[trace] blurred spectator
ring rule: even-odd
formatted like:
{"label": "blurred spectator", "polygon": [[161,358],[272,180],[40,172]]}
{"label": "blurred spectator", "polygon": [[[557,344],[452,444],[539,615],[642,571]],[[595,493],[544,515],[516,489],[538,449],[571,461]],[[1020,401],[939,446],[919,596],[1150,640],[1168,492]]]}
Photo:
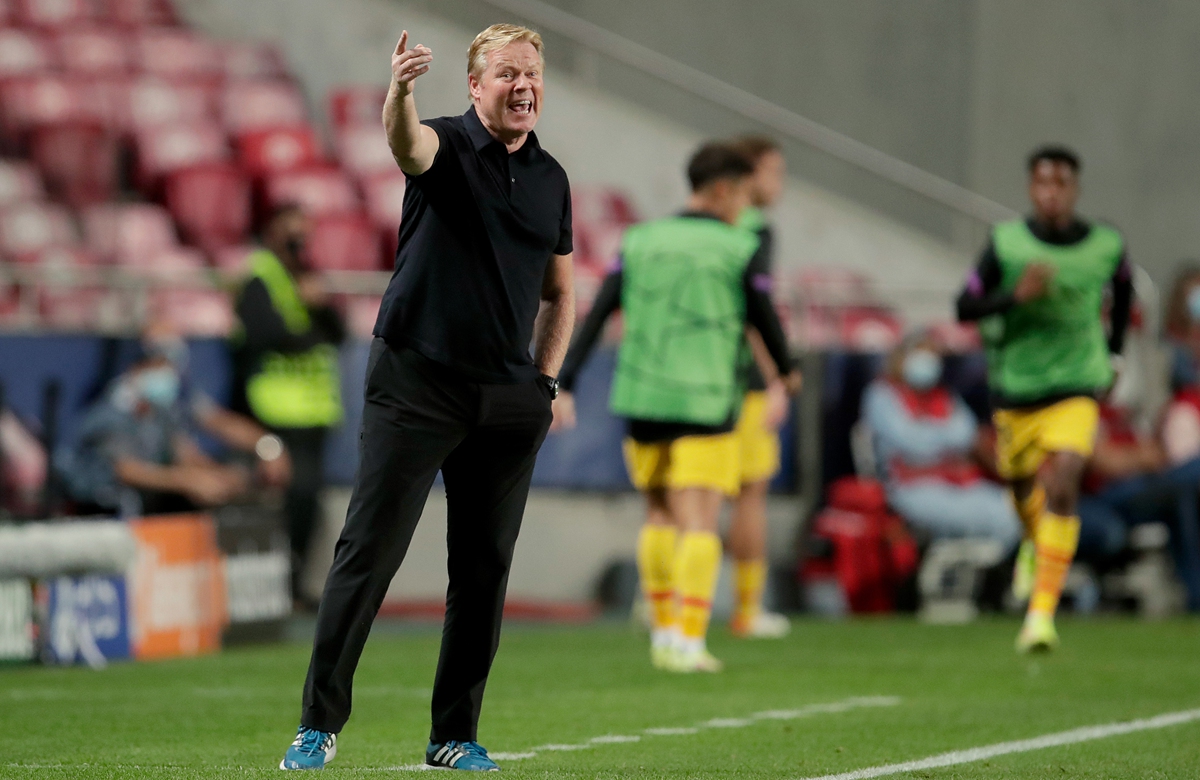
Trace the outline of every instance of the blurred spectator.
{"label": "blurred spectator", "polygon": [[1190,611],[1200,611],[1200,457],[1169,467],[1165,450],[1158,442],[1137,435],[1122,410],[1109,405],[1102,405],[1100,425],[1095,449],[1084,483],[1084,492],[1079,505],[1084,531],[1081,535],[1081,550],[1087,527],[1120,528],[1119,541],[1110,539],[1106,546],[1115,553],[1123,547],[1125,527],[1161,521],[1170,527],[1170,545],[1177,571],[1187,591],[1187,606]]}
{"label": "blurred spectator", "polygon": [[291,457],[293,475],[285,496],[285,509],[292,550],[293,593],[301,602],[306,600],[299,588],[313,531],[318,525],[320,492],[324,485],[323,462],[328,429],[342,420],[337,345],[344,340],[345,330],[340,316],[332,307],[321,277],[311,271],[306,261],[305,244],[310,232],[310,222],[300,207],[288,203],[273,210],[261,233],[262,247],[249,257],[249,277],[237,298],[236,311],[242,327],[234,337],[235,365],[234,410],[245,412],[282,439]]}
{"label": "blurred spectator", "polygon": [[1171,384],[1173,390],[1197,386],[1200,382],[1200,266],[1186,264],[1177,274],[1168,299],[1165,326],[1165,335],[1172,352]]}
{"label": "blurred spectator", "polygon": [[862,417],[871,432],[878,469],[886,484],[889,503],[912,527],[921,529],[935,538],[950,537],[987,538],[1000,542],[1006,550],[1014,548],[1021,537],[1018,517],[1003,487],[988,480],[973,457],[979,439],[978,422],[961,397],[942,383],[942,355],[933,339],[923,334],[907,340],[889,355],[883,376],[871,383],[864,396]]}
{"label": "blurred spectator", "polygon": [[189,435],[177,411],[181,383],[180,375],[166,354],[148,350],[133,366],[115,378],[101,398],[85,414],[78,442],[65,475],[70,496],[76,501],[78,514],[120,514],[126,516],[183,511],[223,504],[245,493],[250,485],[246,470],[222,465],[207,457]]}

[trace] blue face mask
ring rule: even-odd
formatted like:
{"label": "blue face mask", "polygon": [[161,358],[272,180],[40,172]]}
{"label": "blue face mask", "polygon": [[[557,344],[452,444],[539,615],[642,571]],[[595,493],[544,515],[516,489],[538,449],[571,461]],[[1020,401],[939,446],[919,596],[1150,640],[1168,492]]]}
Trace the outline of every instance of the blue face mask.
{"label": "blue face mask", "polygon": [[180,390],[180,381],[179,376],[173,368],[168,366],[163,366],[142,371],[137,378],[137,386],[142,398],[152,404],[161,408],[168,408],[173,405],[178,398]]}
{"label": "blue face mask", "polygon": [[938,354],[926,349],[916,349],[908,354],[903,361],[902,372],[905,383],[916,390],[923,391],[933,388],[940,380],[943,369],[942,359]]}
{"label": "blue face mask", "polygon": [[1187,294],[1186,303],[1190,318],[1194,322],[1200,322],[1200,285],[1191,288]]}

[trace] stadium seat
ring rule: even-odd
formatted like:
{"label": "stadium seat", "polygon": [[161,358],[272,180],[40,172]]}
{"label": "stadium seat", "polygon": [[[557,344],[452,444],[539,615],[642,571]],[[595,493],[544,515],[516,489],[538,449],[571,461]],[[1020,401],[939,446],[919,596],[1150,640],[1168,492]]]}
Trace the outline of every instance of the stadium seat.
{"label": "stadium seat", "polygon": [[0,160],[0,208],[15,203],[41,200],[45,194],[40,175],[36,169],[31,163],[21,160]]}
{"label": "stadium seat", "polygon": [[203,252],[197,248],[176,245],[165,247],[155,252],[137,256],[126,256],[120,263],[124,269],[143,276],[166,280],[177,279],[181,277],[193,277],[207,267]]}
{"label": "stadium seat", "polygon": [[145,74],[170,79],[187,79],[217,82],[224,78],[224,63],[221,49],[217,44],[181,28],[147,28],[136,33],[134,37],[134,59]]}
{"label": "stadium seat", "polygon": [[167,177],[164,190],[166,207],[173,217],[185,241],[201,248],[214,257],[219,249],[238,244],[246,239],[250,226],[251,215],[250,184],[242,172],[231,164],[211,163],[179,170]]}
{"label": "stadium seat", "polygon": [[230,157],[230,151],[224,134],[220,127],[210,122],[188,122],[154,127],[140,131],[134,137],[134,150],[136,158],[135,180],[139,188],[145,193],[156,193],[162,177],[175,171],[202,164],[226,162]]}
{"label": "stadium seat", "polygon": [[122,78],[99,79],[92,87],[102,107],[105,122],[115,130],[125,133],[168,124],[211,122],[215,116],[214,108],[210,90],[200,83],[174,82],[154,77]]}
{"label": "stadium seat", "polygon": [[286,203],[297,203],[309,215],[314,217],[360,211],[360,200],[350,179],[340,169],[328,167],[309,167],[267,175],[263,183],[264,205],[267,210]]}
{"label": "stadium seat", "polygon": [[37,32],[11,28],[0,28],[0,79],[8,79],[16,77],[43,73],[53,68],[56,63],[54,48]]}
{"label": "stadium seat", "polygon": [[347,329],[353,336],[367,340],[371,339],[381,303],[381,296],[373,295],[346,295],[342,307]]}
{"label": "stadium seat", "polygon": [[162,289],[153,291],[150,302],[151,310],[157,313],[158,318],[171,324],[182,335],[192,337],[227,337],[233,330],[235,319],[229,295],[218,291],[198,289]]}
{"label": "stadium seat", "polygon": [[99,264],[99,258],[83,248],[59,246],[22,254],[13,258],[18,263],[38,266],[45,281],[35,287],[40,324],[51,328],[74,330],[93,330],[99,326],[102,318],[102,309],[113,297],[103,289],[78,286],[80,269]]}
{"label": "stadium seat", "polygon": [[394,232],[400,223],[401,219],[406,181],[403,173],[396,168],[390,172],[377,174],[362,181],[362,185],[367,213],[375,225],[390,232]]}
{"label": "stadium seat", "polygon": [[339,129],[357,125],[369,125],[380,126],[382,111],[388,88],[371,85],[355,85],[332,90],[328,96],[329,119],[332,126]]}
{"label": "stadium seat", "polygon": [[90,0],[12,0],[13,19],[18,25],[52,28],[59,28],[88,23],[96,18],[97,6]]}
{"label": "stadium seat", "polygon": [[221,116],[226,129],[232,133],[240,133],[251,130],[305,124],[307,120],[307,111],[302,95],[296,86],[284,81],[260,79],[233,80],[226,84],[221,95]]}
{"label": "stadium seat", "polygon": [[224,247],[215,251],[211,254],[212,265],[224,276],[235,279],[242,277],[248,268],[248,258],[258,247],[246,244],[241,245]]}
{"label": "stadium seat", "polygon": [[236,80],[281,79],[287,78],[288,72],[282,55],[274,45],[266,42],[233,42],[222,44],[224,73],[227,79]]}
{"label": "stadium seat", "polygon": [[100,104],[84,85],[72,80],[57,76],[39,76],[14,80],[0,86],[0,103],[2,107],[5,133],[10,143],[18,140],[22,135],[35,126],[53,124],[102,120],[104,116]]}
{"label": "stadium seat", "polygon": [[357,178],[362,178],[373,174],[398,171],[398,167],[390,148],[382,124],[377,116],[375,124],[356,124],[343,127],[336,131],[338,157],[343,167]]}
{"label": "stadium seat", "polygon": [[177,246],[178,240],[169,214],[162,207],[151,204],[120,204],[110,203],[89,208],[82,213],[86,245],[108,262],[140,268],[149,264],[150,259]]}
{"label": "stadium seat", "polygon": [[321,217],[313,220],[313,228],[306,248],[310,263],[314,269],[326,271],[338,271],[349,270],[370,271],[379,270],[381,266],[381,250],[378,234],[365,215],[357,214],[345,214]]}
{"label": "stadium seat", "polygon": [[27,202],[12,205],[0,210],[0,253],[6,256],[13,256],[59,246],[70,246],[78,244],[78,233],[67,207],[56,204]]}
{"label": "stadium seat", "polygon": [[69,73],[87,77],[125,74],[129,71],[133,60],[128,36],[119,29],[104,27],[72,28],[58,31],[53,38],[55,52],[63,70]]}
{"label": "stadium seat", "polygon": [[574,189],[572,196],[572,213],[574,224],[575,261],[577,269],[588,270],[600,277],[607,273],[615,259],[626,228],[639,220],[638,214],[624,192],[610,187],[585,187]]}
{"label": "stadium seat", "polygon": [[283,171],[315,164],[321,160],[320,145],[314,129],[306,125],[290,126],[247,131],[238,135],[235,140],[238,162],[250,176],[259,177],[268,173]]}
{"label": "stadium seat", "polygon": [[97,122],[84,123],[73,122],[38,127],[32,133],[30,143],[31,157],[40,170],[48,190],[52,196],[78,208],[112,199],[115,195],[117,179],[118,149],[115,137]]}
{"label": "stadium seat", "polygon": [[178,23],[178,18],[169,0],[103,0],[107,17],[112,23],[128,26],[170,26]]}

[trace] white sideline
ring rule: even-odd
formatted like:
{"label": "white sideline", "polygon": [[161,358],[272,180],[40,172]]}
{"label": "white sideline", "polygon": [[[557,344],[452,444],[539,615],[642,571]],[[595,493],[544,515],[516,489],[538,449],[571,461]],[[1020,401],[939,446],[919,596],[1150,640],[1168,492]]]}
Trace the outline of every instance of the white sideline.
{"label": "white sideline", "polygon": [[863,780],[902,773],[975,762],[1002,755],[1025,752],[1095,740],[1148,730],[1159,729],[1200,720],[1200,709],[1193,709],[1125,722],[1088,726],[1028,739],[1001,743],[945,753],[913,761],[866,768],[843,773],[807,778],[803,780]]}
{"label": "white sideline", "polygon": [[[834,702],[815,704],[789,710],[772,710],[759,712],[745,718],[714,718],[690,727],[668,727],[646,728],[638,735],[617,735],[611,734],[594,737],[581,743],[565,744],[545,744],[524,752],[497,752],[489,755],[497,761],[510,761],[534,758],[541,752],[566,752],[590,749],[605,745],[639,742],[643,735],[655,737],[694,735],[705,729],[724,729],[746,727],[763,720],[786,720],[845,712],[852,709],[868,707],[887,707],[899,704],[900,698],[889,696],[868,696],[864,697],[853,697]],[[434,768],[423,764],[413,764],[366,771],[422,771]]]}

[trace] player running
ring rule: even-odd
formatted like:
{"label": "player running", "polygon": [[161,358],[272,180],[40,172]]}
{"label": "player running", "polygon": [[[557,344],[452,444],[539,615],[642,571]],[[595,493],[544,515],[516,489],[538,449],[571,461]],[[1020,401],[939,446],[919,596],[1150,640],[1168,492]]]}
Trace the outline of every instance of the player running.
{"label": "player running", "polygon": [[[1098,422],[1097,395],[1106,391],[1114,380],[1113,359],[1122,349],[1132,296],[1131,274],[1121,234],[1107,225],[1086,223],[1075,215],[1080,165],[1077,155],[1064,147],[1043,147],[1028,159],[1029,192],[1034,214],[1025,220],[998,224],[956,304],[961,321],[978,321],[989,352],[989,378],[995,410],[998,471],[1009,481],[1025,533],[1014,574],[1014,594],[1029,598],[1027,615],[1015,644],[1019,652],[1045,651],[1059,644],[1053,619],[1080,534],[1076,507],[1083,469],[1092,450]],[[1106,287],[1111,287],[1110,329],[1106,337],[1101,316]]]}
{"label": "player running", "polygon": [[651,658],[656,667],[678,672],[719,671],[723,665],[708,652],[705,641],[722,552],[716,526],[722,502],[740,490],[739,443],[734,431],[743,394],[739,363],[746,324],[756,328],[787,387],[799,387],[783,333],[768,293],[770,278],[758,237],[735,225],[750,200],[752,165],[738,150],[710,142],[695,153],[686,169],[693,193],[683,214],[633,226],[623,238],[619,267],[608,275],[559,376],[565,391],[555,403],[555,417],[559,428],[574,424],[573,399],[569,391],[607,316],[619,308],[624,314],[624,329],[609,407],[629,422],[624,454],[632,482],[647,498],[647,520],[638,539],[638,565],[644,594],[651,607]]}

